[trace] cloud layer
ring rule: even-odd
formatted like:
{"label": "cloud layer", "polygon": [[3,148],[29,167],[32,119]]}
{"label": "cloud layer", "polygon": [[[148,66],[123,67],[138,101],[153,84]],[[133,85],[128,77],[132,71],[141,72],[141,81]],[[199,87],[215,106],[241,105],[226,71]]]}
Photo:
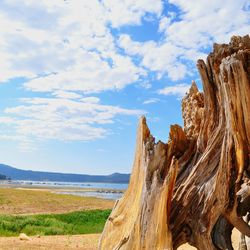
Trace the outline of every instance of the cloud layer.
{"label": "cloud layer", "polygon": [[[75,140],[86,141],[105,137],[110,131],[106,124],[113,124],[116,117],[122,115],[134,116],[142,113],[141,109],[129,109],[120,107],[119,103],[113,106],[103,104],[101,100],[101,94],[108,91],[117,92],[125,89],[130,85],[137,85],[145,88],[149,93],[182,96],[187,91],[189,84],[185,79],[194,76],[194,64],[198,58],[204,58],[208,50],[214,42],[228,42],[232,35],[244,35],[250,32],[250,5],[248,0],[204,1],[169,0],[168,2],[159,0],[107,0],[75,1],[49,0],[34,1],[28,0],[2,0],[0,4],[0,22],[1,26],[0,39],[0,83],[4,83],[20,77],[26,80],[22,87],[29,93],[36,93],[40,97],[23,98],[20,105],[13,106],[5,109],[0,119],[2,131],[1,138],[17,140],[21,142],[23,148],[27,149],[32,141],[41,139],[70,141]],[[132,31],[128,32],[131,27],[146,27],[151,23],[156,24],[157,29],[150,39],[135,40]],[[162,80],[170,82],[162,89],[155,89],[154,82]],[[143,104],[158,103],[158,99],[149,97]],[[125,26],[127,31],[123,32]]]}
{"label": "cloud layer", "polygon": [[166,14],[161,16],[159,20],[159,26],[158,31],[163,37],[157,41],[152,40],[144,42],[133,41],[129,35],[125,34],[121,35],[119,41],[121,47],[131,56],[137,55],[141,57],[141,65],[151,71],[157,72],[160,77],[167,75],[171,80],[176,81],[184,79],[187,75],[192,75],[194,71],[194,63],[200,58],[205,58],[208,51],[214,42],[227,43],[232,35],[245,35],[249,33],[250,27],[250,5],[248,0],[241,0],[237,2],[233,0],[221,1],[198,1],[170,0],[169,4],[175,5],[176,11],[166,9]]}
{"label": "cloud layer", "polygon": [[185,95],[188,91],[190,87],[190,85],[188,84],[184,84],[184,83],[182,84],[177,84],[173,86],[168,86],[163,89],[159,90],[158,93],[164,95],[169,96],[167,95],[172,95],[176,96],[180,98],[184,96],[185,96]]}
{"label": "cloud layer", "polygon": [[[23,105],[5,109],[6,116],[0,117],[0,121],[1,127],[6,126],[11,129],[10,133],[5,133],[5,135],[0,137],[1,139],[17,140],[21,142],[22,149],[25,141],[25,149],[34,147],[34,141],[52,140],[71,141],[88,141],[103,138],[112,132],[104,126],[114,122],[114,118],[119,115],[134,115],[138,116],[143,114],[143,111],[139,110],[134,110],[124,109],[117,106],[103,105],[97,97],[90,96],[75,100],[64,98],[23,98],[22,101]],[[13,135],[12,130],[17,132]]]}

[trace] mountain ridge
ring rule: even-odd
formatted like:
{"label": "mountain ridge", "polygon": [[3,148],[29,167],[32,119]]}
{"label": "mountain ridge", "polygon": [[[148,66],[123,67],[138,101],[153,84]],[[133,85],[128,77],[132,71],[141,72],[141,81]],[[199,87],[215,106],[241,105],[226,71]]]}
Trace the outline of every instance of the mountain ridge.
{"label": "mountain ridge", "polygon": [[0,174],[4,175],[12,179],[13,180],[19,180],[42,181],[51,181],[74,182],[93,182],[116,183],[127,183],[129,182],[130,174],[113,173],[109,175],[96,175],[80,174],[66,173],[50,172],[42,171],[24,170],[20,169],[4,164],[0,164]]}

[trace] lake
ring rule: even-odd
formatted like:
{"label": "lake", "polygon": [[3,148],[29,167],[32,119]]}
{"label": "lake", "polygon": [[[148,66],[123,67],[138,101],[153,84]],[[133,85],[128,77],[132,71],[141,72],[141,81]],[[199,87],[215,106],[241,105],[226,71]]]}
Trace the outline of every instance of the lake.
{"label": "lake", "polygon": [[62,194],[67,194],[79,196],[86,197],[95,197],[99,198],[106,199],[116,200],[121,198],[123,194],[123,192],[113,192],[106,190],[108,191],[76,191],[78,192],[72,191],[57,191],[53,193]]}
{"label": "lake", "polygon": [[[99,198],[115,200],[121,198],[121,197],[128,186],[128,184],[120,183],[103,183],[85,182],[79,183],[81,182],[67,182],[45,181],[39,181],[19,180],[13,180],[9,181],[1,181],[0,184],[4,185],[8,184],[8,186],[18,187],[33,188],[45,188],[58,189],[53,192],[60,194],[67,194],[81,196],[95,197]],[[68,189],[67,191],[61,190],[59,189]]]}

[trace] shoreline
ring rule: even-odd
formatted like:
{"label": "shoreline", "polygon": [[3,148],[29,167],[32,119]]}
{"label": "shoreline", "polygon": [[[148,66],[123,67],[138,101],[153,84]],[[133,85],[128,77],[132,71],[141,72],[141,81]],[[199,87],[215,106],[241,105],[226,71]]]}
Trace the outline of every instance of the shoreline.
{"label": "shoreline", "polygon": [[73,196],[94,198],[114,201],[120,199],[123,195],[125,191],[125,190],[108,189],[92,188],[56,188],[38,187],[32,186],[34,187],[26,186],[4,186],[4,187],[0,185],[0,188],[4,188],[9,189],[27,191],[44,192],[48,192],[52,194],[64,195],[68,195]]}
{"label": "shoreline", "polygon": [[[113,192],[117,192],[121,193],[125,191],[128,185],[128,183],[102,183],[96,182],[90,183],[88,182],[84,183],[62,182],[50,181],[52,182],[33,181],[25,181],[19,180],[21,181],[12,180],[14,181],[0,181],[0,188],[15,188],[37,190],[43,190],[52,191],[50,190],[70,191],[72,190],[77,192],[88,191],[92,191],[109,192],[107,191]],[[124,186],[124,188],[104,187],[96,187],[101,184],[101,185],[106,185],[115,186],[119,185],[120,186]],[[30,182],[30,184],[26,184],[29,183]],[[90,186],[95,186],[93,187]]]}
{"label": "shoreline", "polygon": [[[29,186],[21,187],[15,186],[17,187],[6,187],[9,188],[13,188],[21,190],[25,190],[40,191],[57,192],[55,191],[64,192],[92,192],[107,193],[105,192],[114,193],[124,193],[125,191],[126,190],[109,189],[91,188],[62,188],[64,187],[55,188],[37,187],[33,186],[35,187],[33,188]],[[1,188],[2,188],[1,184],[0,187]]]}

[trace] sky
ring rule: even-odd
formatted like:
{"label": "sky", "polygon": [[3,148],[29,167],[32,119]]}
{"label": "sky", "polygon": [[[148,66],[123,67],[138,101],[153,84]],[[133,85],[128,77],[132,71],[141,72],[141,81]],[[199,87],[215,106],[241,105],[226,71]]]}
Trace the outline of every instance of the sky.
{"label": "sky", "polygon": [[181,100],[189,88],[192,80],[196,81],[198,87],[203,90],[196,67],[197,58],[205,59],[207,54],[212,50],[213,43],[229,43],[231,35],[245,35],[250,33],[250,0],[244,0],[201,0],[197,1],[193,0],[79,0],[0,0],[0,157],[0,162],[19,168],[44,171],[93,174],[129,173],[133,164],[137,124],[140,116],[145,114],[150,130],[157,140],[168,141],[169,125],[174,124],[182,125],[181,108]]}

